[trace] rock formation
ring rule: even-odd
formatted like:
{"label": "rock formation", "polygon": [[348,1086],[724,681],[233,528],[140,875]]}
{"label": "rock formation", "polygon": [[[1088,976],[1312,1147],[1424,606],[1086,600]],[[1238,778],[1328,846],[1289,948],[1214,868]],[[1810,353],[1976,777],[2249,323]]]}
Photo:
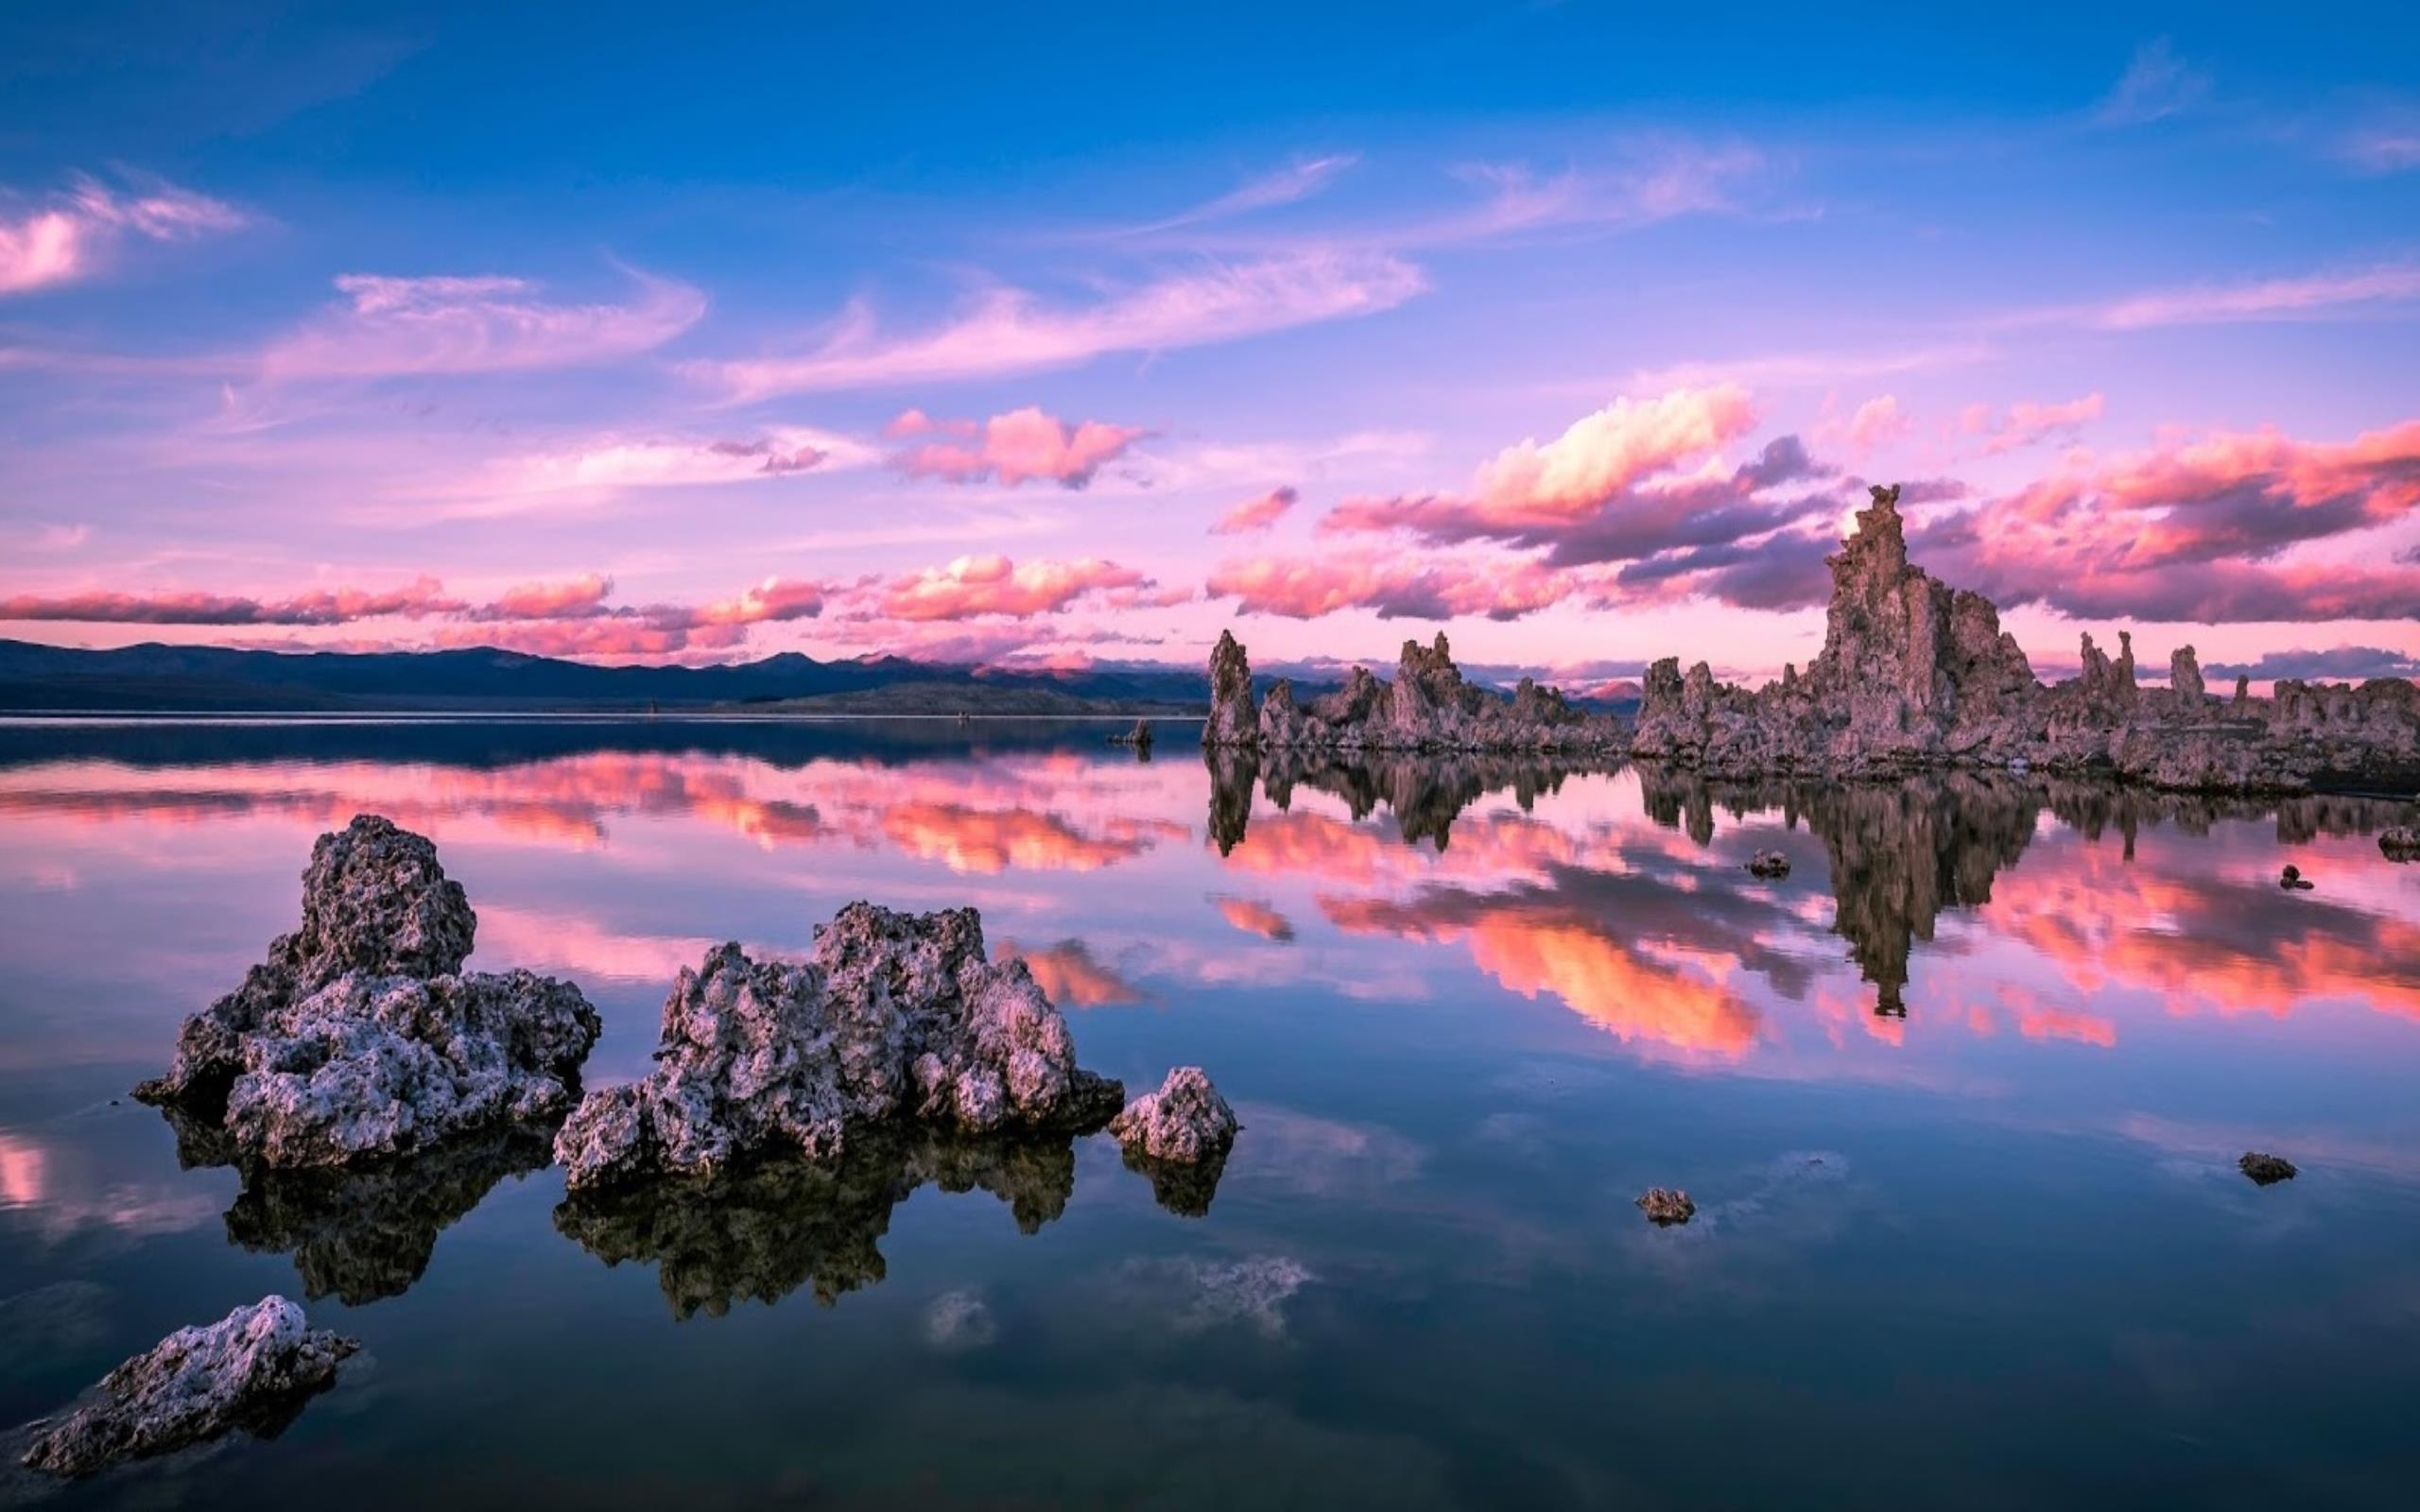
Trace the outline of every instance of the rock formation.
{"label": "rock formation", "polygon": [[459,885],[446,878],[429,840],[366,814],[318,841],[304,875],[302,926],[272,942],[267,961],[251,968],[242,986],[184,1022],[169,1072],[135,1089],[137,1097],[171,1108],[188,1125],[223,1133],[226,1159],[270,1166],[316,1166],[401,1156],[498,1124],[551,1123],[573,1106],[579,1068],[600,1032],[598,1017],[575,986],[525,971],[462,974],[477,922]]}
{"label": "rock formation", "polygon": [[1746,868],[1752,875],[1768,880],[1786,878],[1790,872],[1790,862],[1786,853],[1773,850],[1760,850],[1754,854],[1746,864]]}
{"label": "rock formation", "polygon": [[2398,863],[2420,861],[2420,830],[2410,826],[2397,825],[2386,829],[2378,835],[2379,850],[2388,860]]}
{"label": "rock formation", "polygon": [[1251,670],[1247,652],[1229,630],[1223,630],[1210,660],[1209,672],[1212,697],[1211,713],[1201,736],[1205,747],[1250,747],[1256,744],[1259,717],[1253,695]]}
{"label": "rock formation", "polygon": [[356,1341],[308,1327],[302,1308],[283,1297],[270,1296],[251,1306],[237,1308],[218,1323],[185,1328],[112,1370],[97,1386],[98,1399],[57,1421],[39,1425],[23,1463],[35,1469],[67,1477],[87,1475],[119,1460],[157,1455],[241,1429],[262,1437],[273,1436],[293,1420],[310,1398],[333,1383],[338,1363],[358,1349]]}
{"label": "rock formation", "polygon": [[1655,1187],[1634,1200],[1634,1205],[1640,1208],[1651,1222],[1660,1227],[1686,1224],[1695,1214],[1695,1204],[1685,1191]]}
{"label": "rock formation", "polygon": [[1452,660],[1446,636],[1441,630],[1429,647],[1408,640],[1401,649],[1395,679],[1390,683],[1357,666],[1340,688],[1304,704],[1297,701],[1290,679],[1279,679],[1254,711],[1248,660],[1230,631],[1223,633],[1211,660],[1212,714],[1204,732],[1205,745],[1302,752],[1422,751],[1522,753],[1618,753],[1628,738],[1619,720],[1573,708],[1559,692],[1525,678],[1510,697],[1466,681]]}
{"label": "rock formation", "polygon": [[2083,635],[2079,677],[2049,688],[2036,682],[2025,655],[1982,595],[1944,586],[1909,561],[1896,488],[1876,488],[1855,533],[1829,560],[1832,587],[1824,649],[1807,672],[1753,691],[1720,684],[1703,662],[1684,673],[1676,658],[1651,666],[1630,753],[1724,776],[1876,777],[1958,765],[2109,776],[2171,790],[2293,792],[2320,786],[2420,787],[2420,689],[2403,679],[2377,679],[2358,688],[2279,681],[2269,700],[2253,699],[2239,679],[2234,703],[2222,709],[2208,696],[2191,647],[2175,651],[2167,690],[2138,687],[2131,634],[2121,632],[2115,660]]}
{"label": "rock formation", "polygon": [[1068,1026],[1019,960],[990,961],[972,908],[911,917],[858,902],[820,928],[804,963],[753,961],[735,943],[713,949],[698,970],[683,969],[664,1007],[655,1070],[641,1083],[591,1092],[565,1123],[555,1144],[570,1188],[652,1175],[709,1177],[755,1153],[835,1156],[856,1129],[905,1120],[973,1134],[1090,1130],[1108,1121],[1124,1098],[1120,1084],[1078,1068]]}

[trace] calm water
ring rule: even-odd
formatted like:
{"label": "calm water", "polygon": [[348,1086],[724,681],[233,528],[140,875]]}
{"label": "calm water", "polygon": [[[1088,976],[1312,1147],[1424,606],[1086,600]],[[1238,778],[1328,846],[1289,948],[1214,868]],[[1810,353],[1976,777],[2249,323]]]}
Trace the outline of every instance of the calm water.
{"label": "calm water", "polygon": [[[1179,728],[1149,764],[1100,744],[1103,728],[664,724],[0,727],[0,1422],[41,1415],[168,1331],[282,1289],[368,1348],[282,1438],[183,1456],[56,1494],[47,1505],[493,1504],[918,1506],[2412,1505],[2420,1452],[2420,868],[2386,865],[2372,836],[2403,809],[2347,800],[2236,806],[2017,782],[1716,790],[1637,770],[1555,774],[1511,765],[1213,773]],[[606,1016],[591,1084],[643,1074],[670,975],[724,937],[794,954],[843,902],[979,906],[994,951],[1022,953],[1070,1016],[1086,1062],[1140,1085],[1178,1061],[1208,1066],[1248,1125],[1206,1217],[1171,1214],[1105,1139],[1001,1151],[907,1151],[841,1174],[769,1170],[714,1210],[567,1211],[540,1149],[493,1144],[393,1173],[245,1188],[227,1169],[180,1170],[168,1126],[122,1093],[165,1062],[175,1028],[292,924],[311,839],[366,808],[433,835],[480,915],[475,968],[532,967],[576,978]],[[1696,1223],[1658,1231],[1630,1203],[1650,1183],[1689,1188]],[[2232,1168],[2247,1146],[2287,1153],[2301,1179],[2257,1190]],[[1796,864],[1772,885],[1740,868],[1766,846]],[[2319,890],[2279,892],[2290,860]]]}

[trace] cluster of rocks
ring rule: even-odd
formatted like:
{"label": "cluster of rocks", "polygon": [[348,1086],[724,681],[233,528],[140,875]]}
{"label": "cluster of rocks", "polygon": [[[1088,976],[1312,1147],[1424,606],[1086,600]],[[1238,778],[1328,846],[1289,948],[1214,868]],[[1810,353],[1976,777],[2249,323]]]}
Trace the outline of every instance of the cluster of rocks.
{"label": "cluster of rocks", "polygon": [[2420,830],[2410,826],[2398,825],[2385,829],[2378,837],[2379,850],[2388,860],[2398,863],[2420,861]]}
{"label": "cluster of rocks", "polygon": [[1406,641],[1392,683],[1357,665],[1340,689],[1299,703],[1290,679],[1279,679],[1256,704],[1248,654],[1230,631],[1223,631],[1209,662],[1213,707],[1203,733],[1204,746],[1277,751],[1618,752],[1627,745],[1627,733],[1619,719],[1577,709],[1558,691],[1524,679],[1510,697],[1466,680],[1451,658],[1448,642],[1441,630],[1430,646]]}
{"label": "cluster of rocks", "polygon": [[183,1022],[170,1070],[135,1089],[136,1097],[172,1108],[194,1153],[278,1167],[321,1166],[399,1157],[499,1124],[552,1122],[573,1106],[579,1068],[599,1035],[599,1017],[573,984],[526,971],[463,973],[477,924],[461,886],[446,877],[429,840],[366,814],[317,842],[303,878],[302,924],[275,941],[239,988]]}
{"label": "cluster of rocks", "polygon": [[2083,636],[2079,678],[2046,688],[1982,594],[1951,589],[1909,562],[1896,487],[1877,488],[1843,549],[1827,560],[1833,576],[1824,645],[1812,666],[1754,691],[1720,683],[1703,662],[1683,672],[1676,658],[1650,667],[1630,752],[1732,778],[1789,774],[1832,778],[1887,776],[1947,765],[2100,774],[2169,789],[2300,792],[2320,784],[2409,787],[2420,782],[2420,688],[2402,679],[2377,679],[2358,687],[2279,680],[2270,699],[2254,699],[2240,679],[2230,700],[2209,695],[2190,646],[2173,654],[2167,689],[2139,688],[2130,634],[2114,659]]}
{"label": "cluster of rocks", "polygon": [[333,1384],[338,1365],[359,1348],[357,1341],[308,1327],[302,1309],[284,1297],[272,1296],[235,1310],[217,1323],[180,1330],[147,1351],[124,1361],[99,1383],[93,1400],[54,1422],[39,1423],[22,1461],[31,1469],[69,1478],[88,1475],[119,1460],[160,1455],[241,1429],[262,1438],[273,1436],[291,1422],[310,1398]]}

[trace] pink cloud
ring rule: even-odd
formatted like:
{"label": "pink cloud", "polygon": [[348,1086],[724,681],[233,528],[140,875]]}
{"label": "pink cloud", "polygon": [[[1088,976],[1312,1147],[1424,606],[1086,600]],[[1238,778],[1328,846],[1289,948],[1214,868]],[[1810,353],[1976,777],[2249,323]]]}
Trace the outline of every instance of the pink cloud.
{"label": "pink cloud", "polygon": [[2277,431],[2221,433],[2100,463],[2080,458],[2053,475],[1973,511],[1947,517],[1919,532],[1912,544],[1938,574],[2011,604],[2035,603],[2083,618],[2127,617],[2204,623],[2420,618],[2420,565],[2279,559],[2299,547],[2403,523],[2420,512],[2420,420],[2332,444],[2299,441]]}
{"label": "pink cloud", "polygon": [[[1132,443],[1147,434],[1144,430],[1089,421],[1071,426],[1032,406],[993,417],[981,426],[979,441],[970,444],[936,440],[895,457],[895,465],[913,475],[938,477],[958,484],[992,478],[1011,487],[1035,479],[1052,481],[1065,488],[1080,489],[1088,484],[1100,467],[1123,455]],[[912,417],[926,428],[942,428],[947,422],[934,422],[913,410],[891,422],[894,430]]]}
{"label": "pink cloud", "polygon": [[580,617],[600,612],[604,599],[613,592],[612,578],[592,574],[562,581],[526,583],[510,588],[487,606],[482,616],[504,620],[540,620]]}
{"label": "pink cloud", "polygon": [[1730,383],[1701,388],[1677,388],[1645,402],[1624,398],[1575,422],[1549,443],[1530,438],[1507,448],[1478,469],[1469,497],[1443,495],[1349,500],[1330,512],[1320,527],[1326,532],[1408,529],[1439,541],[1561,530],[1599,514],[1612,502],[1654,476],[1668,473],[1685,462],[1709,460],[1718,449],[1750,432],[1758,421],[1749,391]]}
{"label": "pink cloud", "polygon": [[1531,559],[1515,559],[1500,563],[1440,562],[1346,554],[1319,557],[1264,557],[1224,563],[1212,572],[1205,590],[1210,597],[1236,597],[1239,611],[1306,620],[1353,610],[1373,610],[1378,617],[1443,620],[1477,614],[1498,621],[1515,619],[1561,601],[1582,586],[1576,575],[1552,571]]}
{"label": "pink cloud", "polygon": [[1234,507],[1225,512],[1211,528],[1213,534],[1245,534],[1268,529],[1295,506],[1300,496],[1292,486],[1282,486]]}
{"label": "pink cloud", "polygon": [[2000,326],[2071,325],[2109,331],[2135,331],[2176,326],[2296,318],[2358,305],[2407,302],[2420,299],[2420,265],[2403,263],[2348,271],[2336,271],[2233,284],[2210,284],[2151,291],[2102,302],[2023,311],[1997,320]]}
{"label": "pink cloud", "polygon": [[1908,434],[1913,421],[1903,410],[1894,395],[1884,394],[1862,404],[1849,421],[1846,434],[1851,446],[1861,453]]}
{"label": "pink cloud", "polygon": [[1009,287],[991,288],[946,324],[905,338],[882,334],[866,309],[853,305],[824,344],[804,354],[693,362],[683,369],[734,404],[790,393],[1008,376],[1074,367],[1114,352],[1148,352],[1231,341],[1303,325],[1375,313],[1404,303],[1427,286],[1421,270],[1388,253],[1316,249],[1167,276],[1078,306],[1049,306],[1029,291]]}
{"label": "pink cloud", "polygon": [[633,272],[634,299],[627,304],[570,304],[548,301],[531,281],[504,276],[436,277],[340,276],[335,283],[347,301],[261,353],[260,371],[270,380],[352,378],[519,371],[606,362],[648,352],[682,334],[701,318],[707,305],[702,293],[684,284]]}
{"label": "pink cloud", "polygon": [[435,644],[449,647],[493,646],[543,657],[614,659],[655,658],[698,649],[730,649],[745,643],[745,627],[709,627],[653,623],[643,618],[604,617],[512,624],[449,626],[439,629]]}
{"label": "pink cloud", "polygon": [[769,576],[734,599],[708,604],[696,612],[696,624],[714,626],[741,626],[759,623],[782,623],[821,616],[829,592],[824,585],[812,581]]}
{"label": "pink cloud", "polygon": [[881,613],[902,621],[945,621],[990,615],[1021,618],[1063,611],[1089,595],[1150,591],[1156,586],[1140,572],[1108,561],[1090,558],[1070,561],[1035,560],[1019,566],[1004,556],[962,556],[945,565],[897,578],[881,591]]}
{"label": "pink cloud", "polygon": [[130,234],[155,241],[183,240],[242,227],[247,218],[230,205],[153,179],[130,182],[128,191],[115,190],[95,180],[78,177],[67,193],[13,219],[0,216],[0,296],[26,292],[90,276],[114,244]]}
{"label": "pink cloud", "polygon": [[2052,404],[2023,400],[2012,404],[2004,414],[1996,416],[1988,404],[1968,405],[1960,415],[1960,429],[1967,434],[1987,437],[1983,449],[1985,455],[1998,455],[2032,444],[2054,435],[2070,434],[2104,414],[2104,396],[2097,391],[2075,400]]}
{"label": "pink cloud", "polygon": [[444,593],[441,583],[424,576],[398,589],[373,591],[349,588],[317,590],[278,600],[186,591],[138,592],[96,590],[59,595],[20,594],[0,599],[0,621],[210,626],[331,626],[381,617],[419,618],[462,612],[470,606]]}

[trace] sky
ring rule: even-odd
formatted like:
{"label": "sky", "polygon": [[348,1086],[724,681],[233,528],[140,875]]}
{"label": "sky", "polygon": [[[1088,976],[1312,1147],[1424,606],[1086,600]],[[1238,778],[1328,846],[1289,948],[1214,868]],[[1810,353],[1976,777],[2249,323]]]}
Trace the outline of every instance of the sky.
{"label": "sky", "polygon": [[2420,19],[2402,7],[2334,7],[2288,26],[2270,6],[2043,7],[2017,28],[1943,8],[1395,4],[1377,7],[9,7],[0,25],[0,636],[96,647],[156,641],[287,648],[499,647],[618,662],[894,653],[996,664],[1197,663],[1230,625],[1263,667],[1375,662],[1443,628],[1464,662],[1603,686],[1667,654],[1759,681],[1821,646],[1828,553],[1872,483],[1901,482],[1912,557],[1949,583],[1988,593],[2046,678],[2129,628],[2148,673],[2186,643],[2221,678],[2420,674]]}

